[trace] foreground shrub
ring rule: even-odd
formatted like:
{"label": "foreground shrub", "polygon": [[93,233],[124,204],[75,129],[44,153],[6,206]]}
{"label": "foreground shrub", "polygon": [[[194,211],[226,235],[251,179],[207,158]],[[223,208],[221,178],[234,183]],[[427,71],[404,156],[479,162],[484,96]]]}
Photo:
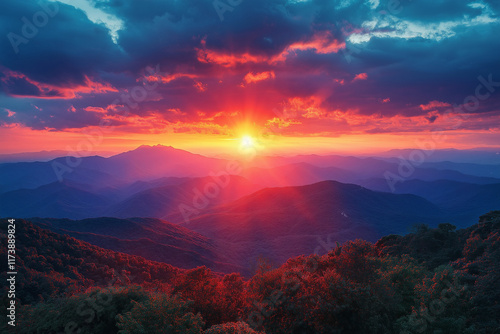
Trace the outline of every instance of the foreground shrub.
{"label": "foreground shrub", "polygon": [[95,288],[85,293],[68,298],[55,299],[29,307],[24,308],[20,313],[21,317],[17,326],[19,333],[68,333],[91,334],[104,334],[117,333],[116,321],[115,317],[120,314],[130,311],[135,303],[139,303],[148,299],[148,293],[144,291],[141,287],[134,286],[129,288]]}
{"label": "foreground shrub", "polygon": [[227,323],[213,326],[206,330],[203,334],[266,334],[263,332],[258,332],[252,329],[247,323],[243,322],[234,322],[232,323]]}
{"label": "foreground shrub", "polygon": [[188,311],[190,303],[182,300],[177,296],[170,296],[163,294],[156,295],[152,294],[150,299],[143,302],[136,302],[131,311],[117,317],[117,327],[121,330],[117,333],[124,334],[200,334],[204,325],[202,318],[199,314],[195,315]]}

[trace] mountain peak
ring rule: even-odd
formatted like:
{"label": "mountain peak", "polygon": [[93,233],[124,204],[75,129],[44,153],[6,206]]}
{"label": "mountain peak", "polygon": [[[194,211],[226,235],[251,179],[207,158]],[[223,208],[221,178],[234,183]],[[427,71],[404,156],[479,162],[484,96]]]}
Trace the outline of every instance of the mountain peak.
{"label": "mountain peak", "polygon": [[142,145],[135,149],[135,150],[144,149],[163,149],[176,150],[175,148],[171,146],[167,146],[159,144],[155,145]]}
{"label": "mountain peak", "polygon": [[134,149],[120,153],[112,157],[117,157],[128,156],[131,154],[144,153],[148,154],[153,153],[177,152],[188,152],[183,150],[174,148],[175,147],[158,144],[159,145],[142,145]]}

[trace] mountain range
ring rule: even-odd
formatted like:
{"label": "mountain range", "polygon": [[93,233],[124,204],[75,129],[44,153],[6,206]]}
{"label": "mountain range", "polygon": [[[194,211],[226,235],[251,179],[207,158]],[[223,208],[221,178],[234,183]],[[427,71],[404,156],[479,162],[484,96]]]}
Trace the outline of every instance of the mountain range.
{"label": "mountain range", "polygon": [[[105,248],[172,264],[182,268],[188,268],[203,265],[221,272],[236,270],[247,274],[260,256],[281,263],[292,256],[320,251],[328,244],[361,238],[372,242],[386,234],[405,234],[417,224],[427,224],[434,226],[447,221],[464,228],[480,214],[500,208],[500,180],[496,164],[432,161],[415,166],[398,158],[306,155],[290,157],[256,157],[253,161],[216,159],[165,146],[142,146],[137,149],[106,158],[95,156],[78,159],[62,157],[45,162],[0,163],[0,217],[30,218],[47,228]],[[395,184],[386,178],[388,172],[397,178]]]}

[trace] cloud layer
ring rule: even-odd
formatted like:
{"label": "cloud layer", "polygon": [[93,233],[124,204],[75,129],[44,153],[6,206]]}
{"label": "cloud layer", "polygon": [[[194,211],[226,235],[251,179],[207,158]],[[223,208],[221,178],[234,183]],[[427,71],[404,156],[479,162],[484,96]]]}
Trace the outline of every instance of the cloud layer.
{"label": "cloud layer", "polygon": [[304,1],[266,0],[174,1],[92,0],[92,12],[59,2],[48,1],[34,2],[7,0],[0,3],[0,85],[0,124],[4,127],[20,126],[53,131],[61,131],[110,124],[129,132],[160,132],[164,131],[218,133],[229,132],[242,121],[277,130],[284,134],[336,136],[340,134],[425,131],[437,126],[443,129],[457,129],[449,119],[462,116],[462,130],[497,131],[500,127],[500,38],[500,8],[497,1],[410,0],[318,0]]}

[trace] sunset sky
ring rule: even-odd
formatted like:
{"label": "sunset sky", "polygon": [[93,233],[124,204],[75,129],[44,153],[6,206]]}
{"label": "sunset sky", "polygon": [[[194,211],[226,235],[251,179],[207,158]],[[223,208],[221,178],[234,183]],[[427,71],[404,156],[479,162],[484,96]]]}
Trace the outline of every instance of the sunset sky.
{"label": "sunset sky", "polygon": [[0,153],[60,150],[95,152],[121,151],[143,145],[163,144],[207,154],[232,154],[241,145],[254,145],[268,154],[384,151],[394,148],[412,148],[429,141],[441,148],[500,147],[500,2],[496,0],[467,1],[463,0],[289,0],[187,0],[29,1],[3,0],[0,5]]}

